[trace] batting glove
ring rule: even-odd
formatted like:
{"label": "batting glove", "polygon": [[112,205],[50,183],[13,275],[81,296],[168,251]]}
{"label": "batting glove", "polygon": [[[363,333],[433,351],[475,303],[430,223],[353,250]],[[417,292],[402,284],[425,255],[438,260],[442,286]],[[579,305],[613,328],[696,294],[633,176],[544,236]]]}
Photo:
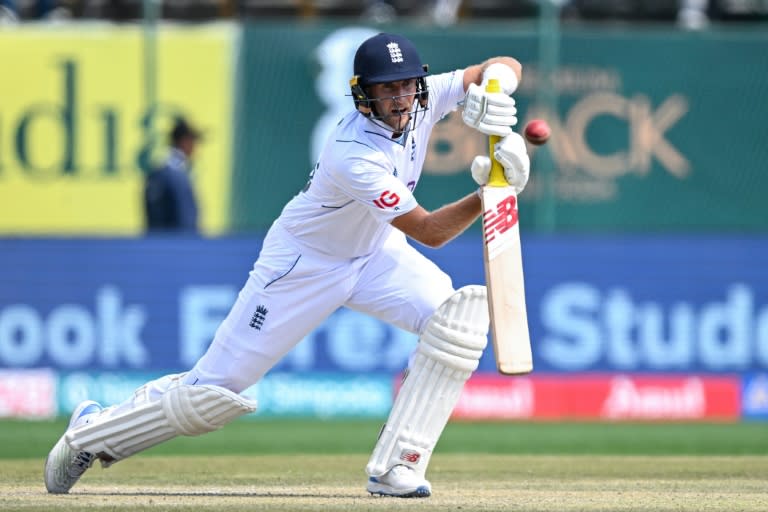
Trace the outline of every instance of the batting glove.
{"label": "batting glove", "polygon": [[473,83],[469,87],[466,94],[462,116],[464,123],[487,135],[497,135],[503,137],[512,133],[511,127],[517,124],[515,100],[502,92],[486,92],[484,88]]}
{"label": "batting glove", "polygon": [[[530,170],[530,161],[524,139],[518,134],[513,132],[499,141],[494,147],[494,157],[503,167],[506,181],[515,188],[515,193],[520,194],[528,182]],[[474,180],[481,186],[488,184],[491,167],[491,159],[486,156],[479,155],[474,158],[471,165],[471,173]]]}
{"label": "batting glove", "polygon": [[507,95],[513,94],[517,88],[519,82],[516,74],[510,67],[502,63],[496,62],[488,66],[483,73],[483,79],[481,84],[481,88],[485,89],[490,79],[496,79],[503,92]]}

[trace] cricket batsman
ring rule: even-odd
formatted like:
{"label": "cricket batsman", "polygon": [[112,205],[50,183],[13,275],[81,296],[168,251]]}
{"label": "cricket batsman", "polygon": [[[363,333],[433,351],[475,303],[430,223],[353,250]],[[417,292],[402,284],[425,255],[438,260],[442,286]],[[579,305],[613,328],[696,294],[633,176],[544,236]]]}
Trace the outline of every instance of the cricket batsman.
{"label": "cricket batsman", "polygon": [[[257,382],[290,350],[337,309],[343,305],[419,335],[419,342],[410,358],[407,373],[387,421],[379,435],[366,469],[368,493],[401,497],[429,497],[432,490],[426,474],[432,452],[469,377],[476,368],[487,342],[489,319],[485,286],[473,285],[454,290],[450,277],[407,242],[407,237],[430,247],[440,247],[464,231],[481,215],[481,201],[476,191],[431,212],[419,205],[413,193],[419,181],[432,128],[445,115],[463,105],[463,122],[484,134],[501,136],[493,154],[504,167],[506,180],[520,192],[528,181],[529,160],[523,139],[510,128],[517,123],[515,102],[510,96],[521,79],[521,64],[511,57],[493,57],[478,65],[431,76],[412,43],[401,35],[381,33],[362,42],[355,55],[351,91],[354,108],[339,123],[323,148],[304,188],[288,202],[267,233],[259,256],[233,307],[217,330],[209,349],[188,372],[166,376],[142,385],[126,402],[106,408],[91,400],[76,407],[67,430],[48,454],[43,475],[49,493],[67,493],[97,458],[105,467],[179,435],[194,436],[210,432],[255,409],[257,404],[239,394]],[[481,157],[472,163],[472,176],[480,186],[488,182],[488,157]],[[486,92],[485,84],[492,77],[500,82],[502,92]]]}

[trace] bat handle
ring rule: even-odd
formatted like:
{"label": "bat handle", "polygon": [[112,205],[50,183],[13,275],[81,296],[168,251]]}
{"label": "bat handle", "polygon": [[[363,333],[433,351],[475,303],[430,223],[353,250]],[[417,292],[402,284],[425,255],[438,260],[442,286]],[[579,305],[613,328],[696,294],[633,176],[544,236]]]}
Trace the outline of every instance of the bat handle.
{"label": "bat handle", "polygon": [[[502,165],[494,158],[494,146],[500,141],[501,137],[496,135],[491,135],[488,137],[489,151],[489,155],[491,162],[491,168],[489,177],[488,186],[499,187],[507,186],[508,184],[504,176],[504,171]],[[501,88],[498,79],[490,78],[486,86],[486,92],[501,92]]]}

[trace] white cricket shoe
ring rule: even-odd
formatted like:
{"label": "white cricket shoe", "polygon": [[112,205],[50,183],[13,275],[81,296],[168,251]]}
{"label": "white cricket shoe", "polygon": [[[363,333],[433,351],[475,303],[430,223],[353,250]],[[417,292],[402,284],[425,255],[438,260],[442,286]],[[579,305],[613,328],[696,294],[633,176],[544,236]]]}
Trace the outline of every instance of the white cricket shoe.
{"label": "white cricket shoe", "polygon": [[[44,476],[45,484],[49,493],[58,494],[68,493],[82,475],[93,463],[97,457],[91,453],[72,449],[66,442],[63,435],[50,452],[46,460]],[[73,413],[68,426],[68,430],[88,423],[98,415],[104,408],[96,402],[88,400],[79,404]]]}
{"label": "white cricket shoe", "polygon": [[406,498],[423,498],[431,496],[431,485],[427,480],[417,475],[413,469],[404,465],[396,465],[383,475],[376,477],[370,476],[367,486],[367,491],[372,494],[391,496]]}

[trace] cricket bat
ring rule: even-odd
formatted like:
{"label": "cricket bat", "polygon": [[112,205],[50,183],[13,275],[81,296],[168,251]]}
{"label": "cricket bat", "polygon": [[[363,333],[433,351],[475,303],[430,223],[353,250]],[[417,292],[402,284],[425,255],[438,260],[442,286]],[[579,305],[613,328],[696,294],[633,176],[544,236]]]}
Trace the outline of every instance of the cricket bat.
{"label": "cricket bat", "polygon": [[[527,319],[517,200],[514,188],[507,183],[502,166],[493,156],[495,144],[500,140],[500,136],[489,136],[489,149],[492,165],[488,184],[481,187],[482,219],[484,238],[484,263],[489,305],[491,335],[498,372],[507,375],[527,374],[533,370],[532,353]],[[501,89],[497,80],[491,79],[485,89],[490,92],[497,92]]]}

